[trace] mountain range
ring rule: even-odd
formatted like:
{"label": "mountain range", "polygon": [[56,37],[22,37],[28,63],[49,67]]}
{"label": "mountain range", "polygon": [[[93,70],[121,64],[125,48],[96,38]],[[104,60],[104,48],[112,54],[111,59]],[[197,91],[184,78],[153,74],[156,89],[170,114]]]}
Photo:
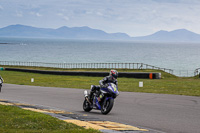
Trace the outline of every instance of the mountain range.
{"label": "mountain range", "polygon": [[2,28],[0,28],[0,37],[31,37],[38,38],[36,37],[43,38],[56,38],[77,39],[88,39],[109,40],[124,40],[145,41],[166,42],[200,42],[200,34],[197,34],[193,32],[189,31],[185,29],[180,29],[172,31],[166,31],[162,30],[150,35],[137,37],[131,37],[125,33],[107,33],[102,30],[97,29],[93,29],[89,27],[86,26],[82,27],[68,27],[64,26],[57,29],[45,28],[38,28],[30,26],[22,25],[16,24],[18,25],[12,25]]}

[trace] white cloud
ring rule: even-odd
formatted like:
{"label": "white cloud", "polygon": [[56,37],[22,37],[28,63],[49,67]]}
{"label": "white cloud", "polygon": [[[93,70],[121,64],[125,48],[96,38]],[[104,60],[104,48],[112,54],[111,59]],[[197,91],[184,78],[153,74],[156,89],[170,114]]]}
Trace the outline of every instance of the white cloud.
{"label": "white cloud", "polygon": [[63,16],[63,14],[61,13],[56,14],[59,16]]}
{"label": "white cloud", "polygon": [[4,9],[3,8],[0,4],[0,11]]}
{"label": "white cloud", "polygon": [[67,21],[70,19],[66,16],[64,16],[63,19]]}
{"label": "white cloud", "polygon": [[64,15],[65,14],[60,13],[56,14],[64,20],[67,21],[69,20],[69,17]]}
{"label": "white cloud", "polygon": [[40,13],[36,13],[36,15],[37,17],[41,17],[42,15]]}
{"label": "white cloud", "polygon": [[31,15],[39,17],[44,16],[40,14],[41,13],[35,12],[30,12]]}
{"label": "white cloud", "polygon": [[21,11],[16,11],[16,16],[19,17],[23,17],[23,12]]}
{"label": "white cloud", "polygon": [[99,12],[95,13],[99,16],[103,16],[103,13]]}

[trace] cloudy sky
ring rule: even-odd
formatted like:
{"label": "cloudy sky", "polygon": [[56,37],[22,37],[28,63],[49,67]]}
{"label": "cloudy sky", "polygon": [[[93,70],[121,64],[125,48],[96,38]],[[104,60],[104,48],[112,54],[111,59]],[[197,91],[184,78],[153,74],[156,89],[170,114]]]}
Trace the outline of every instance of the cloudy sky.
{"label": "cloudy sky", "polygon": [[142,36],[151,34],[160,30],[164,30],[171,31],[177,29],[186,29],[200,34],[200,0],[0,0],[0,28],[10,25],[16,24],[20,24],[44,28],[53,28],[55,29],[64,26],[72,27],[76,27],[87,26],[96,29],[100,29],[106,32],[110,33],[121,32],[126,33],[132,37],[137,36]]}

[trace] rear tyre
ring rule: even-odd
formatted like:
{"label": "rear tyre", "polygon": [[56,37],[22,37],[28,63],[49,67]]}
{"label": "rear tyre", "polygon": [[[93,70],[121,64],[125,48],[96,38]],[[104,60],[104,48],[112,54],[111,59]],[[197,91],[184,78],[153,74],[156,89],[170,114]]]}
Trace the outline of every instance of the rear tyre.
{"label": "rear tyre", "polygon": [[92,109],[90,103],[85,99],[83,103],[83,110],[87,112],[91,111]]}
{"label": "rear tyre", "polygon": [[108,99],[102,107],[101,109],[101,113],[105,115],[109,113],[111,110],[114,104],[114,99],[110,98],[111,99]]}

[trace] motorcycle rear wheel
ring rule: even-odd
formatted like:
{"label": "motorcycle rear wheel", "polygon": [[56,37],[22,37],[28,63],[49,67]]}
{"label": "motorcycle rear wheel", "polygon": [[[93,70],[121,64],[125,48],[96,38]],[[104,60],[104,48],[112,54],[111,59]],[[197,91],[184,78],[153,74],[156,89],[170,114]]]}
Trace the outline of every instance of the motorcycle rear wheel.
{"label": "motorcycle rear wheel", "polygon": [[83,110],[87,112],[90,112],[92,109],[89,102],[85,99],[83,103]]}
{"label": "motorcycle rear wheel", "polygon": [[108,99],[105,103],[103,106],[102,104],[101,113],[105,115],[109,113],[111,110],[114,104],[114,99]]}

